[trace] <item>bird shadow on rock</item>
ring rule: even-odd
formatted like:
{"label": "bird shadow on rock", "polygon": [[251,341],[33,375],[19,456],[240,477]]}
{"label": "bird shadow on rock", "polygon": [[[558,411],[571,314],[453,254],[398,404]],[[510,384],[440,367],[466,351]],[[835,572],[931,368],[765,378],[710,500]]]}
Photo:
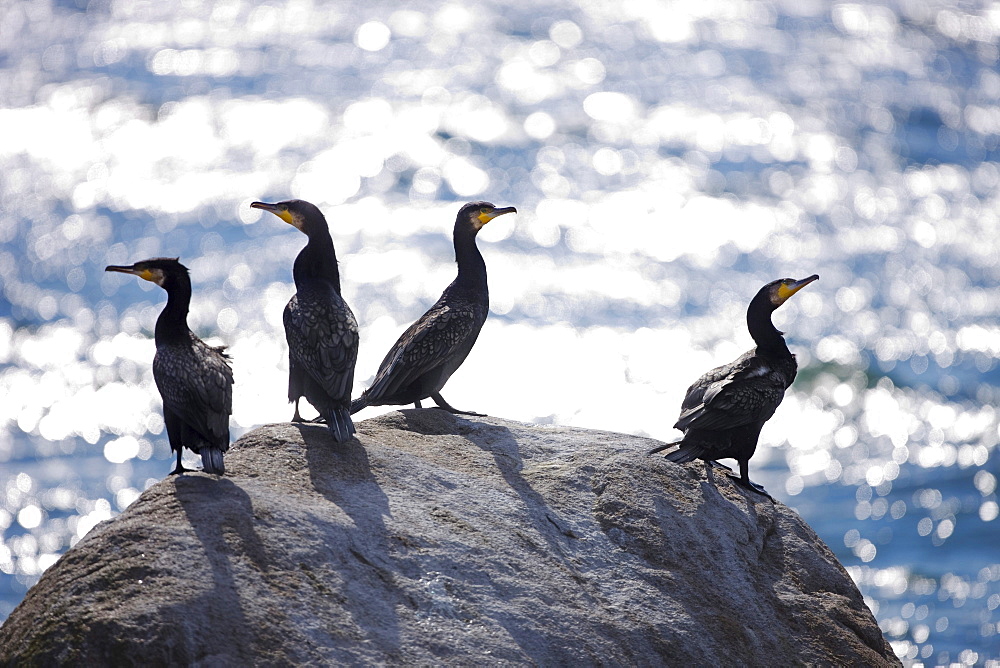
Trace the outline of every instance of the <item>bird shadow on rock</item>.
{"label": "bird shadow on rock", "polygon": [[[669,574],[672,590],[695,589],[675,598],[685,602],[686,615],[700,627],[712,629],[713,641],[729,647],[772,647],[780,655],[801,655],[801,647],[786,645],[790,638],[815,638],[820,644],[813,649],[849,665],[859,656],[852,647],[823,646],[814,629],[833,622],[850,629],[862,644],[880,653],[882,639],[875,624],[866,624],[864,604],[849,586],[850,579],[829,550],[817,550],[814,546],[819,540],[806,525],[759,493],[746,489],[726,474],[706,465],[704,479],[696,475],[694,467],[689,468],[699,493],[682,499],[666,490],[654,497],[649,519],[635,518],[627,526],[626,548]],[[699,563],[699,581],[690,582],[672,575],[685,572],[690,563]],[[759,621],[754,625],[728,611],[756,609]],[[739,496],[735,498],[724,487],[731,484]],[[757,658],[747,665],[769,665]],[[843,598],[830,599],[831,593]]]}
{"label": "bird shadow on rock", "polygon": [[[188,604],[199,609],[199,617],[212,620],[212,628],[198,630],[211,636],[208,640],[228,639],[227,651],[238,655],[250,662],[253,657],[245,653],[268,632],[264,629],[255,629],[248,619],[239,592],[244,588],[237,583],[232,559],[249,559],[259,572],[267,572],[269,559],[261,539],[254,529],[254,513],[250,497],[239,486],[226,479],[200,475],[181,475],[174,479],[175,495],[204,550],[205,570],[200,577],[211,577],[212,590],[200,597],[201,602]],[[195,642],[191,646],[197,648],[212,647],[212,642]],[[191,654],[190,660],[200,660],[206,657]]]}
{"label": "bird shadow on rock", "polygon": [[399,428],[423,435],[447,435],[464,434],[471,428],[468,420],[438,407],[419,408],[401,409],[397,411],[399,418]]}
{"label": "bird shadow on rock", "polygon": [[[505,426],[481,424],[474,427],[461,425],[470,421],[457,418],[458,433],[483,450],[491,454],[502,477],[513,491],[519,496],[538,535],[547,542],[553,554],[560,556],[565,564],[574,543],[578,540],[578,536],[567,528],[567,524],[556,511],[550,508],[544,497],[534,489],[521,473],[524,467],[519,444],[514,434]],[[530,543],[530,537],[522,535],[523,539]]]}
{"label": "bird shadow on rock", "polygon": [[[399,411],[401,417],[399,427],[418,433],[432,435],[459,435],[493,457],[496,467],[504,481],[518,496],[524,509],[524,523],[512,530],[515,538],[540,559],[557,559],[561,571],[565,571],[579,585],[585,581],[572,557],[579,542],[578,537],[565,527],[565,523],[521,473],[524,463],[516,436],[508,427],[478,421],[476,417],[467,418],[441,409],[429,408]],[[503,627],[523,652],[535,662],[544,663],[552,649],[547,638],[531,619],[513,613],[496,615],[492,619]],[[467,571],[466,576],[470,582],[477,583],[475,573]],[[592,605],[599,606],[602,602],[585,593]],[[530,587],[524,587],[524,595],[530,593]]]}
{"label": "bird shadow on rock", "polygon": [[348,514],[358,527],[370,533],[382,536],[387,532],[382,517],[391,516],[388,499],[373,475],[367,451],[356,437],[342,443],[334,441],[326,427],[306,424],[295,424],[306,446],[306,459],[313,488],[325,498]]}
{"label": "bird shadow on rock", "polygon": [[357,590],[344,592],[350,597],[365,597],[370,601],[368,605],[345,607],[365,633],[376,634],[388,645],[398,648],[401,641],[397,605],[409,605],[405,591],[396,581],[400,566],[391,558],[392,548],[389,533],[383,517],[391,517],[388,497],[382,490],[373,474],[368,453],[356,436],[343,443],[335,442],[326,427],[307,424],[296,424],[306,447],[306,457],[311,484],[318,493],[348,516],[353,523],[353,528],[345,528],[349,540],[333,549],[342,550],[363,565],[370,576],[347,585]]}
{"label": "bird shadow on rock", "polygon": [[[710,466],[703,479],[693,466],[670,464],[687,470],[682,476],[691,478],[691,486],[652,485],[637,493],[650,495],[649,503],[633,501],[608,517],[612,520],[604,530],[621,548],[636,555],[662,575],[661,585],[685,611],[684,616],[697,626],[712,630],[705,637],[706,647],[714,647],[717,642],[736,647],[760,646],[759,633],[769,631],[754,628],[732,610],[747,610],[764,602],[767,611],[781,607],[774,590],[781,573],[775,573],[760,558],[772,537],[775,527],[761,518],[754,504],[753,492],[745,491],[742,502],[725,495],[719,485],[726,484]],[[697,576],[686,576],[693,564],[697,564]],[[675,636],[670,644],[685,645]],[[759,665],[754,659],[747,659],[748,665]],[[705,656],[687,659],[705,661]]]}
{"label": "bird shadow on rock", "polygon": [[[742,486],[733,475],[723,474],[746,501],[746,507],[742,508],[721,494],[713,478],[714,470],[709,466],[707,470],[708,481],[702,483],[702,489],[712,489],[720,503],[726,503],[738,513],[746,513],[748,524],[760,528],[759,543],[748,557],[748,570],[755,576],[758,592],[767,592],[767,599],[774,607],[777,616],[782,616],[799,629],[791,637],[809,637],[816,626],[833,622],[850,629],[861,643],[877,653],[882,653],[884,640],[875,623],[864,623],[867,609],[849,575],[829,548],[803,521],[788,521],[788,512],[781,512],[776,502]],[[856,660],[855,650],[840,645],[823,649],[827,657],[835,657],[846,666]],[[832,594],[842,598],[839,603],[818,608],[812,596],[818,594],[826,598]],[[788,581],[794,581],[795,585],[806,597],[780,597],[777,592],[788,588]],[[774,503],[773,512],[757,513],[757,503]],[[758,538],[748,534],[748,541],[752,544]]]}

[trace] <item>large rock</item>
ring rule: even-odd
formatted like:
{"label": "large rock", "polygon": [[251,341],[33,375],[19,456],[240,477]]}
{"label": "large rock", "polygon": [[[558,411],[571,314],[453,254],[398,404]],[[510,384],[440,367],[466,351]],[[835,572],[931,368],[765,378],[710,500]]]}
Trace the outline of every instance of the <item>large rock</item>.
{"label": "large rock", "polygon": [[855,586],[829,549],[791,509],[734,485],[730,479],[697,463],[680,466],[644,454],[656,441],[611,433],[454,416],[438,409],[398,411],[359,423],[357,439],[338,446],[321,426],[268,425],[243,436],[227,456],[227,476],[219,478],[199,473],[167,478],[147,491],[119,517],[98,526],[50,568],[0,630],[0,661],[20,665],[476,664],[899,665]]}

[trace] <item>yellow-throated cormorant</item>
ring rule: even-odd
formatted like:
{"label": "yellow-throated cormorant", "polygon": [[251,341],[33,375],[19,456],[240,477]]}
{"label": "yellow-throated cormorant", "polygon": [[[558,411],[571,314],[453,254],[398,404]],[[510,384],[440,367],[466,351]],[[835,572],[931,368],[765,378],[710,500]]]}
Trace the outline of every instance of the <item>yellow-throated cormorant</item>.
{"label": "yellow-throated cormorant", "polygon": [[319,412],[336,442],[348,441],[356,431],[350,416],[351,393],[359,342],[357,322],[351,310],[342,297],[339,271],[334,246],[326,219],[316,206],[303,200],[290,200],[277,203],[252,202],[251,207],[269,211],[307,235],[309,241],[294,260],[293,271],[296,293],[284,308],[283,319],[289,351],[289,401],[295,404],[293,421],[300,422],[299,399],[304,396]]}
{"label": "yellow-throated cormorant", "polygon": [[797,369],[796,357],[788,350],[781,332],[771,322],[771,314],[795,293],[820,277],[814,275],[800,280],[785,278],[768,283],[754,297],[747,310],[747,325],[756,346],[732,362],[709,371],[689,387],[682,403],[680,416],[674,427],[684,432],[683,440],[653,449],[649,455],[677,444],[678,449],[664,457],[671,461],[681,463],[699,459],[712,463],[721,458],[737,459],[740,470],[739,483],[766,495],[764,488],[750,481],[748,475],[748,461],[755,452],[760,432],[765,422],[772,416],[795,377]]}
{"label": "yellow-throated cormorant", "polygon": [[232,395],[233,375],[223,348],[208,346],[188,329],[187,318],[192,291],[188,269],[175,258],[154,258],[126,266],[107,266],[106,271],[132,274],[157,284],[167,292],[167,304],[157,319],[154,332],[156,351],[153,362],[153,375],[163,402],[164,420],[171,448],[177,452],[177,464],[171,474],[179,474],[186,470],[181,463],[183,446],[201,455],[204,471],[220,475],[224,473],[223,453],[229,449],[229,417],[232,412]]}
{"label": "yellow-throated cormorant", "polygon": [[431,397],[439,407],[454,413],[478,415],[469,411],[460,411],[449,405],[440,394],[441,389],[468,356],[488,315],[489,303],[486,265],[476,245],[476,235],[483,226],[498,216],[517,211],[514,207],[497,208],[489,202],[471,202],[462,206],[457,215],[453,235],[458,274],[436,303],[401,335],[382,361],[373,383],[351,406],[352,415],[366,406],[414,404],[420,409],[420,400]]}

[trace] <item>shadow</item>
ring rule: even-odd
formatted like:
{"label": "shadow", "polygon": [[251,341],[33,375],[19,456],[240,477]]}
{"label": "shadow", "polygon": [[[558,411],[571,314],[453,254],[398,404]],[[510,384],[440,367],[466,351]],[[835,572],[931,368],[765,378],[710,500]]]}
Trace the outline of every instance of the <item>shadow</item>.
{"label": "shadow", "polygon": [[[334,442],[326,426],[295,423],[306,447],[306,456],[311,484],[318,493],[348,514],[357,526],[375,535],[384,535],[386,530],[382,517],[390,516],[388,499],[379,486],[372,472],[367,451],[356,437],[342,443]],[[337,485],[338,481],[347,481],[349,486]]]}
{"label": "shadow", "polygon": [[[522,474],[524,463],[516,436],[506,427],[485,422],[474,416],[457,415],[438,408],[404,409],[389,417],[382,416],[392,427],[424,435],[460,436],[476,447],[490,455],[504,482],[517,496],[523,509],[523,519],[516,515],[501,519],[512,521],[510,541],[519,543],[524,552],[534,555],[535,559],[555,562],[556,570],[570,578],[585,606],[602,608],[607,602],[594,594],[594,589],[579,571],[579,552],[587,549],[569,526],[548,504],[543,496],[532,487]],[[533,616],[499,611],[488,615],[492,622],[502,627],[523,653],[490,658],[519,664],[544,661],[564,640],[557,631],[552,631]],[[497,588],[498,573],[503,573],[508,562],[499,557],[489,569],[467,564],[455,571],[448,570],[449,577],[463,580],[474,591],[485,583]],[[503,577],[504,583],[497,591],[504,598],[515,600],[531,594],[532,586],[513,583]]]}
{"label": "shadow", "polygon": [[565,539],[570,540],[578,538],[548,505],[543,497],[531,487],[521,474],[523,463],[517,440],[507,427],[478,422],[475,417],[460,416],[439,408],[399,410],[405,430],[426,435],[461,435],[482,450],[491,454],[498,469],[509,487],[517,493],[528,512],[534,527],[556,553],[566,557],[565,545],[550,536],[554,528]]}
{"label": "shadow", "polygon": [[[795,626],[794,636],[808,637],[814,629],[826,625],[852,633],[854,638],[834,640],[822,636],[816,639],[823,653],[839,665],[855,664],[866,648],[888,660],[892,655],[875,619],[849,574],[829,547],[804,520],[791,510],[782,512],[776,506],[772,521],[764,523],[759,554],[784,555],[783,564],[768,562],[770,567],[760,569],[761,590],[767,589],[769,604],[792,611],[787,616]],[[778,597],[779,591],[787,590],[790,580],[808,597]],[[837,602],[819,607],[814,603],[820,599]],[[736,488],[745,491],[740,485]]]}
{"label": "shadow", "polygon": [[[497,467],[508,486],[515,491],[529,511],[536,510],[531,516],[535,530],[546,540],[556,553],[565,558],[570,556],[576,552],[575,548],[580,537],[570,527],[570,523],[563,519],[556,511],[549,507],[543,496],[534,490],[521,473],[524,466],[519,444],[513,433],[506,427],[475,422],[475,418],[465,419],[458,416],[451,416],[457,425],[457,433],[464,436],[471,442],[482,450],[491,454]],[[551,534],[554,529],[558,536],[558,540]]]}
{"label": "shadow", "polygon": [[[702,461],[686,464],[666,464],[684,469],[683,477],[670,474],[671,483],[649,486],[651,504],[622,531],[621,547],[639,557],[653,569],[648,576],[650,583],[664,591],[694,627],[707,629],[706,647],[724,639],[728,645],[757,649],[772,630],[747,624],[747,616],[760,612],[765,619],[773,619],[781,606],[774,588],[774,572],[761,558],[775,526],[755,508],[756,494],[734,483],[726,473]],[[690,645],[684,629],[666,628],[664,641],[672,653]],[[710,656],[683,656],[683,663],[706,663]],[[761,665],[754,654],[746,658],[747,665]],[[741,498],[735,498],[724,488],[731,484]],[[767,638],[779,644],[780,639]]]}
{"label": "shadow", "polygon": [[204,630],[204,638],[197,637],[203,630],[193,626],[185,616],[186,610],[177,610],[181,617],[176,627],[185,637],[178,645],[191,647],[190,661],[199,661],[212,657],[212,641],[224,636],[230,640],[224,654],[250,663],[254,660],[252,647],[266,638],[267,630],[258,628],[248,619],[240,592],[247,589],[236,581],[231,559],[249,559],[259,572],[266,573],[271,565],[262,542],[254,527],[254,513],[251,501],[246,492],[229,480],[203,475],[178,475],[173,480],[176,497],[201,545],[204,560],[191,575],[194,579],[210,579],[213,588],[197,600],[186,603],[185,607],[196,607],[199,611],[198,618],[212,620],[212,628]]}
{"label": "shadow", "polygon": [[399,418],[395,427],[423,435],[464,435],[470,433],[478,428],[478,424],[472,422],[469,416],[456,415],[438,407],[419,408],[401,409],[397,411]]}
{"label": "shadow", "polygon": [[[881,654],[881,636],[861,597],[833,554],[795,513],[738,483],[730,474],[702,462],[683,465],[695,493],[679,494],[676,485],[653,486],[650,519],[658,525],[652,530],[628,533],[623,547],[644,559],[662,574],[663,590],[670,593],[696,628],[711,629],[705,645],[721,642],[733,646],[759,650],[769,648],[778,655],[804,657],[800,643],[805,639],[817,656],[828,656],[834,665],[856,665],[861,644]],[[750,651],[745,664],[767,666],[774,655]],[[693,662],[704,663],[707,657],[689,657]],[[831,631],[817,634],[816,628]],[[675,478],[676,484],[688,484]]]}
{"label": "shadow", "polygon": [[757,524],[758,518],[756,510],[756,502],[775,503],[773,499],[743,486],[739,481],[739,477],[729,468],[717,463],[712,464],[705,460],[704,463],[706,480],[701,483],[701,487],[706,494],[705,499],[709,498],[708,493],[711,492],[713,498],[722,503],[726,503],[736,507],[731,500],[725,497],[720,491],[717,476],[721,476],[721,480],[738,492],[746,503],[745,510],[753,523]]}
{"label": "shadow", "polygon": [[[379,485],[372,471],[368,453],[357,437],[341,444],[334,441],[326,426],[295,423],[305,445],[305,455],[311,484],[314,490],[344,513],[353,522],[353,528],[346,523],[337,523],[332,533],[346,533],[346,540],[329,547],[331,568],[337,568],[338,562],[357,561],[364,565],[368,576],[345,582],[342,594],[349,599],[369,600],[364,606],[346,605],[342,608],[350,614],[359,628],[368,633],[377,633],[387,645],[401,649],[399,620],[396,608],[400,605],[411,606],[408,596],[396,581],[396,574],[404,570],[390,556],[394,548],[383,518],[391,516],[388,498]],[[357,572],[356,568],[348,566],[346,572]],[[319,521],[330,521],[326,518],[315,518]]]}

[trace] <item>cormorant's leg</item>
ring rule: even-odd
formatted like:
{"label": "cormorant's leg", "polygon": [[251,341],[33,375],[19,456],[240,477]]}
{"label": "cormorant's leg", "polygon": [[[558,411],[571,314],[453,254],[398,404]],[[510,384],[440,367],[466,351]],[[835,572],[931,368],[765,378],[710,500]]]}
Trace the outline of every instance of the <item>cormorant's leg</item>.
{"label": "cormorant's leg", "polygon": [[760,485],[749,480],[748,473],[748,461],[739,461],[740,471],[740,475],[738,478],[734,475],[731,476],[737,483],[751,490],[764,495],[774,503],[774,498]]}
{"label": "cormorant's leg", "polygon": [[423,408],[422,407],[421,402],[419,399],[414,402],[414,408],[419,409]]}
{"label": "cormorant's leg", "polygon": [[723,465],[715,460],[705,460],[706,464],[732,473],[732,469],[727,466]]}
{"label": "cormorant's leg", "polygon": [[301,417],[299,410],[299,397],[294,400],[295,409],[292,422],[297,423],[307,423],[314,424],[316,423],[325,424],[327,420],[321,416],[313,419],[305,419]]}
{"label": "cormorant's leg", "polygon": [[485,414],[469,411],[460,410],[455,408],[446,402],[440,393],[433,393],[430,397],[434,400],[438,407],[454,414],[458,414],[474,416],[485,416]]}
{"label": "cormorant's leg", "polygon": [[170,473],[170,475],[174,475],[181,474],[188,471],[193,471],[193,469],[186,468],[182,466],[182,451],[179,447],[177,450],[177,462],[176,466]]}
{"label": "cormorant's leg", "polygon": [[299,402],[304,393],[303,371],[298,366],[289,349],[288,400],[294,403],[294,414],[291,422],[298,423],[303,422],[299,409]]}
{"label": "cormorant's leg", "polygon": [[177,451],[177,462],[176,466],[170,473],[170,475],[177,475],[194,469],[188,469],[182,466],[182,449],[184,426],[180,418],[168,409],[164,408],[164,421],[171,449]]}

